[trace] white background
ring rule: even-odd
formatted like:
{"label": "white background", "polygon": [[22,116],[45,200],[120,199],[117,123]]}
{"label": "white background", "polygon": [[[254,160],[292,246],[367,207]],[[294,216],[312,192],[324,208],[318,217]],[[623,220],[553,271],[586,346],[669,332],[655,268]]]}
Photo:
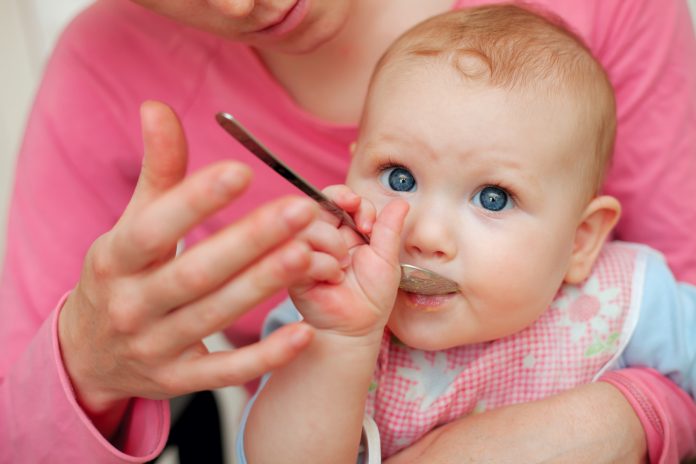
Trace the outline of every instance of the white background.
{"label": "white background", "polygon": [[60,29],[81,8],[90,0],[0,0],[0,258],[4,249],[4,233],[15,155],[18,150],[26,117],[44,62]]}

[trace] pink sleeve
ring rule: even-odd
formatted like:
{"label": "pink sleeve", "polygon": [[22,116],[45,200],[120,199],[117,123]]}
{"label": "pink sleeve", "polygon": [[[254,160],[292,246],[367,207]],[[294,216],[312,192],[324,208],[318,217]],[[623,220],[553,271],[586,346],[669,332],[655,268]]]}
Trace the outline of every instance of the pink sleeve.
{"label": "pink sleeve", "polygon": [[116,449],[97,431],[77,403],[62,362],[57,336],[57,321],[60,306],[45,321],[28,347],[9,371],[4,373],[0,387],[0,462],[96,462],[100,463],[143,462],[153,459],[160,453],[166,442],[169,426],[169,413],[168,402],[134,399],[122,425],[123,435],[121,449]]}
{"label": "pink sleeve", "polygon": [[674,273],[680,280],[696,283],[696,143],[696,42],[687,3],[683,0],[603,0],[597,2],[594,29],[589,39],[594,51],[607,69],[616,90],[619,122],[613,164],[606,181],[606,192],[620,198],[624,212],[616,230],[616,238],[650,245],[664,253]]}
{"label": "pink sleeve", "polygon": [[668,464],[675,463],[688,456],[696,456],[696,404],[693,399],[669,380],[652,369],[642,368],[629,368],[606,373],[600,380],[614,385],[626,398],[632,406],[639,418],[646,434],[650,464]]}
{"label": "pink sleeve", "polygon": [[[104,27],[80,18],[61,39],[48,65],[28,123],[22,148],[17,160],[14,191],[10,211],[4,266],[0,278],[0,372],[0,462],[91,462],[146,461],[161,449],[168,430],[168,406],[163,402],[135,399],[129,416],[124,420],[126,438],[119,450],[110,445],[94,428],[75,401],[58,352],[55,327],[57,303],[78,281],[83,258],[89,246],[98,236],[111,228],[128,202],[137,178],[141,161],[141,147],[137,108],[144,98],[121,83],[122,74],[106,72],[104,64],[117,61],[123,42],[104,38],[104,42],[114,42],[110,49],[99,48],[90,28]],[[121,53],[120,62],[128,58]]]}
{"label": "pink sleeve", "polygon": [[[592,47],[609,72],[617,94],[619,124],[613,164],[606,182],[606,192],[620,198],[623,208],[622,218],[616,230],[616,238],[649,244],[664,253],[674,273],[680,280],[696,283],[696,173],[696,41],[687,4],[684,0],[637,0],[601,3],[613,14],[597,14],[596,35],[611,31]],[[693,400],[666,378],[649,369],[626,369],[607,374],[602,380],[610,382],[624,394],[636,412],[645,430],[651,463],[674,463],[684,456],[696,454],[696,406]]]}

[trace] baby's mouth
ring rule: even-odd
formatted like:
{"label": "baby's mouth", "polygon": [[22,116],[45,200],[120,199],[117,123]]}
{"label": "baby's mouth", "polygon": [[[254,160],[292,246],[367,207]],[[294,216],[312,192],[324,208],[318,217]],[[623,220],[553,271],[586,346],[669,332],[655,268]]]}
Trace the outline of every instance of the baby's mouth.
{"label": "baby's mouth", "polygon": [[427,295],[407,292],[403,292],[410,304],[425,312],[434,312],[439,310],[450,300],[457,294],[455,293],[450,293],[438,295]]}

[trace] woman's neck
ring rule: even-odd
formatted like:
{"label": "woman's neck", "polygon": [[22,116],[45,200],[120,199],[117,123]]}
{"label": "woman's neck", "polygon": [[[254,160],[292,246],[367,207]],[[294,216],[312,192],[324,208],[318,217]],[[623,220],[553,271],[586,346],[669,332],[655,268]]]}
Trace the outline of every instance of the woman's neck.
{"label": "woman's neck", "polygon": [[258,50],[259,55],[269,70],[297,103],[308,112],[322,119],[339,124],[358,124],[368,84],[373,68],[384,51],[406,29],[426,18],[445,11],[452,7],[453,0],[355,0],[349,19],[337,36],[312,52],[294,55]]}

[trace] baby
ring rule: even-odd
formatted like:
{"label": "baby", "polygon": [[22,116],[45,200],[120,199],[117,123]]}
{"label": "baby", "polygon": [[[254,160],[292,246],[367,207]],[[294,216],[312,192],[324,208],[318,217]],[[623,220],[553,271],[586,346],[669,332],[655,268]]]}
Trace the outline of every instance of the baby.
{"label": "baby", "polygon": [[[304,284],[291,289],[292,302],[306,322],[317,328],[314,342],[295,362],[272,373],[251,406],[240,443],[241,462],[308,462],[355,463],[364,423],[378,425],[382,457],[392,456],[438,426],[468,414],[515,403],[536,400],[595,379],[608,369],[629,365],[648,365],[669,376],[693,396],[696,383],[696,288],[675,283],[661,256],[645,247],[617,242],[605,243],[621,212],[618,200],[599,192],[610,159],[616,123],[613,90],[603,70],[579,39],[552,18],[510,4],[453,11],[423,22],[395,41],[378,65],[372,80],[346,186],[326,190],[372,238],[369,246],[328,218],[307,232],[308,242],[327,259],[311,269]],[[399,261],[431,269],[459,283],[459,292],[429,296],[398,291]],[[289,303],[271,315],[270,328],[299,318]],[[337,263],[330,257],[339,239],[351,247],[351,263]],[[374,458],[378,444],[372,443],[368,453]]]}

